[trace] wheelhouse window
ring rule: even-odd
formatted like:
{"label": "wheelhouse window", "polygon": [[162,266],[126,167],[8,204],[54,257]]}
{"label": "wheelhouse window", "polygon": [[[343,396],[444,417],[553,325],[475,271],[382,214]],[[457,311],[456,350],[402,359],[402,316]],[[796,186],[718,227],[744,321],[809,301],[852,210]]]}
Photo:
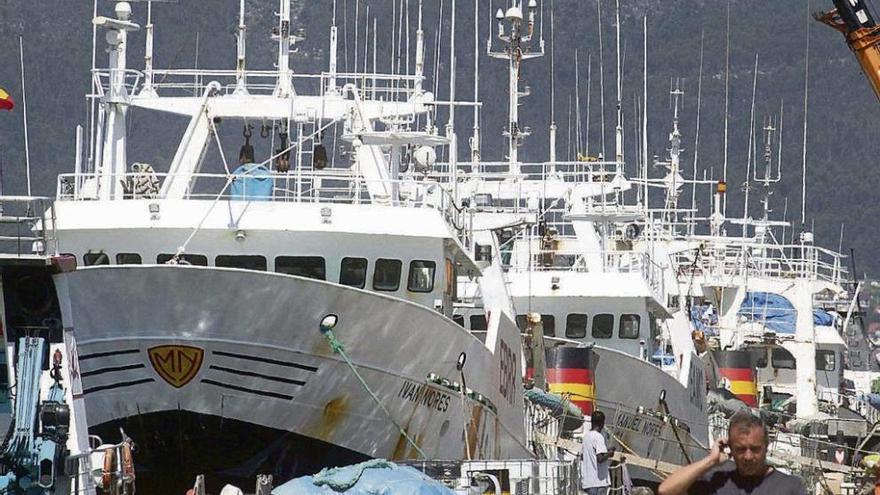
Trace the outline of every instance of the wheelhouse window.
{"label": "wheelhouse window", "polygon": [[757,368],[763,369],[767,367],[768,363],[765,347],[757,347],[749,349],[752,361]]}
{"label": "wheelhouse window", "polygon": [[[181,254],[178,258],[182,264],[186,264],[198,266],[208,266],[208,260],[206,256],[197,254]],[[157,264],[164,264],[169,262],[173,258],[174,254],[161,254],[157,256]]]}
{"label": "wheelhouse window", "polygon": [[640,316],[635,314],[623,314],[620,318],[619,324],[618,337],[622,339],[638,339],[640,334]]}
{"label": "wheelhouse window", "polygon": [[471,315],[469,319],[471,331],[488,331],[488,324],[485,315]]}
{"label": "wheelhouse window", "polygon": [[528,324],[527,315],[523,314],[520,314],[515,317],[516,324],[521,333],[527,331]]}
{"label": "wheelhouse window", "polygon": [[215,258],[215,266],[220,267],[234,268],[258,271],[267,271],[267,262],[265,257],[257,255],[220,255]]}
{"label": "wheelhouse window", "polygon": [[787,350],[781,347],[777,347],[772,350],[771,359],[772,367],[776,369],[796,369],[796,361],[793,355]]}
{"label": "wheelhouse window", "polygon": [[413,260],[410,265],[408,280],[408,290],[412,292],[428,293],[433,291],[436,264],[432,261]]}
{"label": "wheelhouse window", "polygon": [[110,261],[109,257],[106,253],[102,252],[94,252],[96,253],[88,252],[83,257],[84,266],[109,265]]}
{"label": "wheelhouse window", "polygon": [[593,338],[609,339],[613,337],[614,317],[612,314],[598,314],[593,317],[592,331],[591,332]]}
{"label": "wheelhouse window", "polygon": [[464,315],[459,315],[455,314],[457,315],[453,315],[452,320],[457,324],[462,327],[466,326],[465,325]]}
{"label": "wheelhouse window", "polygon": [[834,371],[836,366],[836,355],[834,351],[828,350],[816,350],[816,369],[819,371]]}
{"label": "wheelhouse window", "polygon": [[134,253],[117,253],[116,258],[116,263],[119,265],[138,265],[142,264],[142,259],[140,254]]}
{"label": "wheelhouse window", "polygon": [[586,337],[586,333],[588,318],[587,314],[568,314],[566,320],[566,327],[565,334],[566,338],[570,338],[577,339]]}
{"label": "wheelhouse window", "polygon": [[546,314],[542,314],[541,319],[543,327],[543,332],[544,336],[555,337],[555,319],[554,315]]}
{"label": "wheelhouse window", "polygon": [[378,291],[396,291],[399,289],[402,264],[401,260],[385,259],[377,259],[373,277],[373,288]]}
{"label": "wheelhouse window", "polygon": [[343,285],[359,288],[365,288],[366,275],[368,263],[366,259],[362,258],[353,258],[347,257],[342,259],[341,263],[340,272],[339,283]]}
{"label": "wheelhouse window", "polygon": [[326,280],[326,269],[324,257],[303,257],[281,256],[275,258],[275,272],[315,279],[320,280]]}

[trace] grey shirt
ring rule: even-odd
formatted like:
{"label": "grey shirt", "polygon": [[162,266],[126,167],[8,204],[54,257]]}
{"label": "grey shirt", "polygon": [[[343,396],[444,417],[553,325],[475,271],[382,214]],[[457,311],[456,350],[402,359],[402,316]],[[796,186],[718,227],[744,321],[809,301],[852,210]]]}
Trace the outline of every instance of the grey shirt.
{"label": "grey shirt", "polygon": [[774,468],[766,476],[755,478],[738,475],[734,462],[728,461],[710,471],[694,483],[688,491],[689,495],[739,495],[743,494],[756,495],[807,495],[803,482],[796,477],[784,474]]}

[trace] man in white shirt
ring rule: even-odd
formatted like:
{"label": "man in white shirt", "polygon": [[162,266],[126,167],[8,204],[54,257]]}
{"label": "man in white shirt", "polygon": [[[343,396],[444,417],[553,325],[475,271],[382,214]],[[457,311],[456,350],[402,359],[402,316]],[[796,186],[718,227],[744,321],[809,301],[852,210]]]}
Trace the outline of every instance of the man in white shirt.
{"label": "man in white shirt", "polygon": [[605,415],[600,411],[595,411],[591,417],[591,430],[584,435],[582,448],[581,481],[582,488],[587,495],[604,495],[610,485],[609,470],[610,459],[615,451],[614,447],[608,449],[602,433],[605,423]]}

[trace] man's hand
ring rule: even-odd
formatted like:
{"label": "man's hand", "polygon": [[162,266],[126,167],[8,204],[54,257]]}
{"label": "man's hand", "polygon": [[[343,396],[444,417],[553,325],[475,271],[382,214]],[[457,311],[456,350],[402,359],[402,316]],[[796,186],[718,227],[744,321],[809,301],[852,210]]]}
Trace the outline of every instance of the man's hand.
{"label": "man's hand", "polygon": [[714,444],[706,460],[710,462],[712,467],[714,467],[722,463],[727,460],[727,456],[724,452],[724,449],[728,447],[728,442],[726,438],[719,438]]}
{"label": "man's hand", "polygon": [[709,453],[706,457],[698,461],[692,463],[678,470],[665,479],[658,488],[658,495],[685,495],[692,486],[697,480],[715,467],[727,460],[727,456],[723,450],[728,447],[728,442],[726,438],[721,438],[716,441]]}

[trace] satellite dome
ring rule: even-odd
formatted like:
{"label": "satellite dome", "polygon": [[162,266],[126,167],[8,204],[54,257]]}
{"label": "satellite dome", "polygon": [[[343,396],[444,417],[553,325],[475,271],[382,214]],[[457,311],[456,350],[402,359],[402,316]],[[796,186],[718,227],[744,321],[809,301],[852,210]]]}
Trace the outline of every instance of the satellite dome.
{"label": "satellite dome", "polygon": [[516,7],[512,7],[506,11],[506,19],[513,21],[522,21],[523,17],[523,14],[520,8]]}
{"label": "satellite dome", "polygon": [[131,18],[132,10],[130,3],[124,1],[116,4],[115,8],[115,12],[118,19],[124,20],[128,20]]}

